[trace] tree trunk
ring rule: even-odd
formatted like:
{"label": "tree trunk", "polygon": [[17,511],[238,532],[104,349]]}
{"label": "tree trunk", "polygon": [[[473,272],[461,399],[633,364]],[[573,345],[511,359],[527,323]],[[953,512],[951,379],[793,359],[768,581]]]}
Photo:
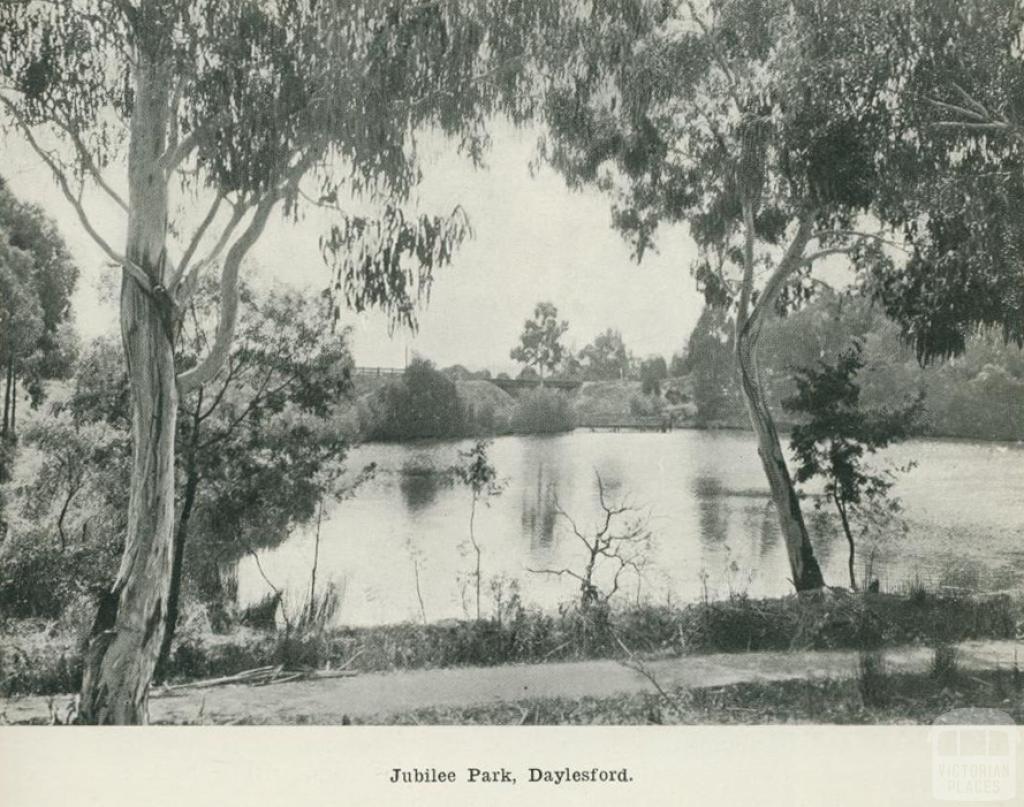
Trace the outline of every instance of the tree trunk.
{"label": "tree trunk", "polygon": [[121,292],[121,325],[131,391],[133,455],[125,550],[115,583],[100,604],[85,657],[80,712],[82,722],[101,724],[137,724],[146,722],[148,693],[162,643],[173,561],[175,427],[178,403],[173,352],[174,312],[163,289],[167,214],[167,182],[160,159],[166,147],[170,78],[168,70],[140,52],[135,67],[135,95],[130,137],[127,258],[139,266],[150,280],[152,292],[124,273]]}
{"label": "tree trunk", "polygon": [[161,645],[155,677],[162,677],[170,655],[170,650],[178,619],[183,573],[185,547],[187,540],[191,514],[193,510],[200,480],[197,457],[200,435],[201,415],[204,398],[202,386],[196,394],[195,408],[192,413],[190,434],[185,465],[185,484],[183,492],[182,503],[174,538],[171,578],[167,602],[165,623],[165,632]]}
{"label": "tree trunk", "polygon": [[849,547],[848,566],[850,580],[851,590],[857,591],[857,584],[855,574],[855,542],[850,527],[846,510],[837,494],[833,499],[840,517],[845,536],[848,542]]}
{"label": "tree trunk", "polygon": [[5,390],[2,435],[6,437],[9,433],[10,421],[10,407],[12,394],[13,376],[13,357],[8,362],[7,368]]}
{"label": "tree trunk", "polygon": [[156,677],[162,677],[170,656],[171,645],[178,621],[183,572],[185,546],[187,541],[190,516],[193,509],[198,488],[199,478],[192,459],[187,470],[181,511],[174,537],[170,586],[167,601],[164,635],[161,644],[156,673]]}
{"label": "tree trunk", "polygon": [[16,437],[16,419],[17,397],[17,378],[14,372],[14,363],[12,359],[11,368],[10,416],[8,425],[9,427],[8,435],[12,438]]}
{"label": "tree trunk", "polygon": [[481,616],[481,549],[476,540],[475,535],[475,512],[478,494],[474,493],[472,501],[469,528],[470,538],[475,554],[475,592],[476,620],[480,622]]}
{"label": "tree trunk", "polygon": [[735,348],[741,385],[750,419],[758,442],[758,450],[786,545],[793,583],[798,592],[824,587],[822,573],[814,555],[798,498],[790,476],[773,418],[766,402],[757,360],[757,347],[763,319],[789,276],[798,266],[810,234],[809,220],[802,221],[799,231],[762,292],[760,298],[748,314],[752,300],[754,261],[753,251],[754,233],[754,215],[752,202],[746,201],[744,205],[746,236],[744,276],[736,322]]}
{"label": "tree trunk", "polygon": [[813,552],[797,495],[791,480],[774,421],[766,404],[759,377],[754,347],[746,337],[737,339],[737,354],[741,383],[750,419],[758,441],[758,452],[771,490],[771,494],[787,549],[794,586],[799,591],[822,588],[824,581]]}

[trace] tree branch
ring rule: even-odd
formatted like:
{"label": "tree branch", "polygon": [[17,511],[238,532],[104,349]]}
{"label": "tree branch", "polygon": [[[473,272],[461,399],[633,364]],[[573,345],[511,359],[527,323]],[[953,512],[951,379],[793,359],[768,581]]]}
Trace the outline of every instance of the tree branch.
{"label": "tree branch", "polygon": [[746,321],[742,325],[740,335],[756,339],[766,310],[773,305],[789,277],[803,264],[802,256],[807,244],[813,236],[811,230],[813,215],[809,210],[801,216],[798,229],[786,252],[775,271],[771,275]]}
{"label": "tree branch", "polygon": [[311,148],[299,156],[276,187],[266,192],[256,206],[250,223],[228,251],[221,274],[221,290],[220,315],[213,345],[208,355],[195,367],[179,375],[177,379],[179,394],[183,396],[215,377],[229,357],[237,316],[239,299],[238,278],[241,263],[249,250],[262,234],[270,214],[277,202],[295,189],[300,179],[308,169],[316,155],[315,149]]}
{"label": "tree branch", "polygon": [[66,133],[72,141],[78,153],[84,167],[94,179],[97,184],[127,214],[128,207],[125,201],[103,178],[90,153],[78,134],[75,130],[59,121],[55,121],[56,125]]}
{"label": "tree branch", "polygon": [[30,127],[13,102],[1,94],[0,100],[12,115],[29,145],[51,170],[66,200],[70,203],[83,227],[91,238],[107,255],[112,263],[120,266],[132,276],[148,294],[152,292],[152,285],[148,276],[142,268],[114,250],[110,245],[99,233],[88,217],[82,205],[80,195],[73,193],[64,172],[50,154],[40,146],[33,135]]}
{"label": "tree branch", "polygon": [[228,251],[221,274],[220,316],[212,348],[206,357],[195,367],[178,376],[179,394],[183,396],[213,379],[225,363],[229,354],[237,316],[239,298],[238,279],[241,262],[264,230],[270,213],[280,196],[280,191],[276,190],[267,193],[257,206],[249,224]]}
{"label": "tree branch", "polygon": [[938,121],[930,124],[933,128],[958,129],[973,131],[989,131],[1010,132],[1019,135],[1021,134],[1020,129],[1012,124],[999,122],[972,122],[950,121]]}
{"label": "tree branch", "polygon": [[925,102],[941,110],[966,117],[978,122],[985,122],[992,119],[987,112],[983,114],[969,108],[941,101],[931,98],[926,98]]}
{"label": "tree branch", "polygon": [[175,138],[161,156],[158,162],[168,176],[180,165],[197,146],[201,134],[214,128],[222,123],[230,122],[230,113],[224,112],[209,119],[201,126],[196,127],[183,137],[179,139]]}
{"label": "tree branch", "polygon": [[585,578],[569,569],[565,568],[559,570],[547,569],[535,569],[527,567],[527,571],[531,573],[552,575],[557,576],[568,575],[581,582],[586,582]]}
{"label": "tree branch", "polygon": [[809,265],[817,260],[830,255],[848,255],[853,251],[853,246],[842,248],[834,248],[824,249],[806,256],[801,261],[801,265]]}
{"label": "tree branch", "polygon": [[174,290],[187,268],[198,246],[215,216],[223,199],[223,193],[218,193],[204,218],[195,232],[182,257],[176,269],[173,273],[167,285],[168,289]]}
{"label": "tree branch", "polygon": [[739,329],[744,329],[749,319],[749,308],[753,290],[755,223],[753,202],[744,196],[742,203],[742,209],[744,224],[744,255],[743,276],[740,289],[740,295],[738,303],[736,324]]}
{"label": "tree branch", "polygon": [[987,108],[965,90],[961,85],[956,82],[952,82],[953,87],[967,104],[974,109],[987,118],[992,117]]}
{"label": "tree branch", "polygon": [[187,135],[167,150],[160,158],[160,164],[166,174],[170,174],[187,156],[195,146],[198,140],[197,130],[193,130]]}
{"label": "tree branch", "polygon": [[560,505],[555,499],[554,506],[556,514],[561,516],[566,519],[569,523],[573,532],[580,541],[587,547],[588,551],[592,551],[593,548],[588,540],[580,531],[575,521]]}
{"label": "tree branch", "polygon": [[[872,240],[894,248],[905,253],[909,253],[905,245],[896,242],[878,233],[870,233],[852,230],[828,230],[815,232],[811,235],[809,240],[821,240],[837,236],[849,238]],[[854,245],[850,245],[847,249],[852,249]]]}
{"label": "tree branch", "polygon": [[719,65],[728,80],[728,92],[738,110],[742,110],[742,105],[735,88],[736,78],[723,53],[718,39],[698,13],[692,0],[686,0],[693,20],[700,28],[705,37],[710,40],[715,60]]}
{"label": "tree branch", "polygon": [[249,205],[240,202],[233,206],[232,217],[225,226],[214,248],[202,259],[194,264],[185,276],[177,278],[177,287],[172,287],[172,292],[175,296],[179,305],[184,305],[191,297],[197,284],[200,271],[205,267],[216,261],[228,242],[235,229],[249,210]]}

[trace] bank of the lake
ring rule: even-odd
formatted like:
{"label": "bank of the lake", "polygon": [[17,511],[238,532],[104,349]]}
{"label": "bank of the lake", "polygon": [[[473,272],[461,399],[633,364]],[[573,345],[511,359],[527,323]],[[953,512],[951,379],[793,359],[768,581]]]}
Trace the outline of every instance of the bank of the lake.
{"label": "bank of the lake", "polygon": [[[920,589],[901,594],[852,594],[841,590],[763,600],[738,597],[683,606],[638,606],[583,611],[569,605],[552,614],[511,603],[499,618],[307,630],[257,631],[240,627],[226,634],[213,634],[196,619],[181,627],[163,681],[178,683],[236,675],[247,670],[270,667],[294,671],[329,669],[362,672],[559,662],[630,657],[651,659],[703,654],[801,650],[872,649],[905,645],[933,646],[972,640],[1016,639],[1024,622],[1024,599],[999,596],[936,593]],[[56,625],[27,621],[6,625],[0,640],[0,695],[55,694],[76,691],[81,678],[80,636]]]}
{"label": "bank of the lake", "polygon": [[[600,515],[595,473],[600,473],[610,500],[628,500],[648,521],[653,538],[642,578],[624,575],[619,599],[656,605],[692,602],[743,593],[756,598],[785,596],[791,590],[787,560],[752,436],[748,432],[683,430],[665,433],[579,431],[553,436],[508,436],[494,439],[488,453],[505,487],[476,512],[475,531],[481,550],[483,615],[492,616],[497,599],[515,592],[525,604],[551,613],[578,594],[577,581],[528,571],[579,567],[582,547],[559,508],[589,530]],[[279,546],[259,552],[260,568],[247,556],[223,570],[237,585],[239,606],[258,602],[269,593],[267,578],[284,593],[293,612],[308,593],[313,556],[318,553],[318,584],[335,583],[339,592],[338,625],[361,626],[475,617],[470,575],[473,567],[468,531],[471,499],[467,490],[446,484],[435,471],[451,466],[472,440],[363,445],[349,454],[349,468],[377,463],[377,477],[360,488],[358,496],[326,511],[317,548],[315,529],[301,529]],[[878,464],[918,462],[916,469],[900,477],[893,492],[903,500],[906,529],[862,539],[857,569],[862,580],[878,579],[884,591],[916,583],[967,590],[1018,591],[1024,570],[1019,544],[1021,494],[1024,489],[1024,448],[1015,444],[916,439],[879,455]],[[816,551],[830,585],[848,585],[847,546],[836,520],[809,499],[804,507]]]}

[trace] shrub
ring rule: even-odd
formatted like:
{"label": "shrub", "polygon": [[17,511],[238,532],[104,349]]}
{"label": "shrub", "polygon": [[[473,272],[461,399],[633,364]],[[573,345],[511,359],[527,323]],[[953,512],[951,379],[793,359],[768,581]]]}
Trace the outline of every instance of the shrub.
{"label": "shrub", "polygon": [[643,417],[656,415],[660,414],[664,407],[662,400],[658,397],[646,395],[641,396],[633,395],[630,399],[630,413],[634,416]]}
{"label": "shrub", "polygon": [[400,383],[386,387],[384,394],[384,414],[380,422],[374,425],[370,439],[398,441],[417,438],[452,437],[461,435],[465,427],[465,411],[458,398],[455,384],[444,374],[435,369],[431,362],[418,358],[412,361],[406,369]]}
{"label": "shrub", "polygon": [[77,544],[62,550],[42,529],[30,529],[11,533],[4,542],[0,554],[0,613],[7,617],[16,618],[38,617],[59,618],[66,606],[83,596],[108,588],[112,582],[112,576],[117,567],[117,547],[112,544]]}
{"label": "shrub", "polygon": [[517,433],[552,433],[568,431],[574,428],[575,420],[568,398],[558,392],[542,388],[538,388],[527,392],[517,401],[512,419],[512,430]]}
{"label": "shrub", "polygon": [[[213,634],[201,609],[187,609],[163,679],[172,681],[221,676],[277,663],[290,668],[337,666],[363,671],[537,662],[621,657],[623,643],[636,653],[657,655],[771,650],[852,648],[860,651],[859,688],[864,704],[885,704],[897,674],[885,670],[879,648],[913,643],[940,646],[972,639],[1016,637],[1023,603],[1006,597],[967,598],[932,595],[914,600],[894,595],[849,596],[816,600],[793,597],[761,601],[740,596],[679,607],[649,605],[625,608],[564,606],[555,614],[524,607],[511,581],[499,580],[492,585],[494,608],[490,618],[427,624],[408,623],[371,627],[261,632],[239,627],[230,635]],[[42,694],[75,691],[81,666],[77,637],[87,631],[88,621],[69,626],[67,614],[61,624],[10,620],[0,631],[0,696],[31,692]],[[941,687],[947,681],[963,682],[953,650],[938,649],[928,680]],[[1006,671],[1003,687],[1008,693],[1021,691],[1023,677],[1017,668]]]}
{"label": "shrub", "polygon": [[640,369],[640,376],[643,395],[649,395],[660,396],[661,386],[660,382],[668,377],[668,367],[663,357],[657,356],[643,360]]}

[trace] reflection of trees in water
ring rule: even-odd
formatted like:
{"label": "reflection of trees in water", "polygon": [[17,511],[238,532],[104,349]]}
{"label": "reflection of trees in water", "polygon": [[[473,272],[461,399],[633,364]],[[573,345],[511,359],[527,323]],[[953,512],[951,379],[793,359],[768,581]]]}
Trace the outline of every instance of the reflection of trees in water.
{"label": "reflection of trees in water", "polygon": [[443,475],[432,469],[403,469],[400,475],[399,488],[405,505],[410,514],[413,515],[427,508],[435,502],[438,492],[443,485],[444,480]]}
{"label": "reflection of trees in water", "polygon": [[618,501],[628,500],[631,504],[635,502],[635,495],[637,491],[630,490],[624,483],[626,475],[623,471],[621,462],[616,454],[602,459],[600,467],[594,468],[590,475],[594,496],[598,497],[598,487],[594,473],[599,473],[601,482],[606,496]]}
{"label": "reflection of trees in water", "polygon": [[230,613],[238,604],[238,566],[244,553],[239,543],[203,540],[194,540],[186,544],[183,581],[186,597],[204,606],[212,629],[216,632],[228,630],[230,626]]}
{"label": "reflection of trees in water", "polygon": [[[805,517],[815,552],[822,566],[826,565],[834,550],[837,537],[829,513],[812,508],[805,508]],[[761,506],[750,512],[757,518],[760,549],[759,554],[762,563],[777,550],[780,537],[778,524],[773,505],[770,500],[765,500]]]}
{"label": "reflection of trees in water", "polygon": [[528,537],[530,549],[553,546],[557,516],[556,500],[562,492],[571,492],[573,488],[571,474],[565,463],[565,447],[560,440],[545,437],[525,438],[522,443],[523,453],[519,466],[524,477],[521,507],[521,524],[524,535]]}
{"label": "reflection of trees in water", "polygon": [[773,505],[769,499],[758,509],[760,558],[763,564],[769,556],[775,552],[779,544],[780,534],[778,522]]}
{"label": "reflection of trees in water", "polygon": [[728,523],[729,511],[725,501],[725,495],[720,479],[711,475],[702,473],[693,478],[692,491],[697,504],[699,520],[699,538],[701,542],[703,553],[708,554],[720,551],[728,535]]}
{"label": "reflection of trees in water", "polygon": [[[193,518],[193,530],[184,552],[183,586],[186,598],[204,605],[213,630],[219,632],[230,628],[232,612],[239,606],[238,566],[249,554],[279,547],[292,535],[295,526],[303,521],[289,521],[286,514],[275,512],[265,516],[265,520],[258,524],[247,518],[233,517],[228,521],[213,507],[200,509]],[[269,595],[273,593],[269,586],[265,592]]]}
{"label": "reflection of trees in water", "polygon": [[560,481],[557,473],[551,473],[547,463],[542,462],[536,466],[534,479],[523,488],[521,515],[521,521],[524,533],[529,536],[531,549],[539,547],[550,547],[553,543],[557,510],[555,506]]}
{"label": "reflection of trees in water", "polygon": [[906,575],[900,583],[907,585],[916,582],[915,578],[920,578],[922,582],[937,588],[964,589],[971,591],[1003,591],[1020,589],[1024,575],[1021,570],[1006,562],[997,562],[994,557],[990,563],[968,558],[958,558],[937,560],[925,557],[922,565],[929,571]]}
{"label": "reflection of trees in water", "polygon": [[820,508],[804,505],[805,517],[815,553],[822,567],[826,566],[836,546],[841,543],[845,548],[846,544],[845,538],[839,534],[837,524],[829,512]]}

